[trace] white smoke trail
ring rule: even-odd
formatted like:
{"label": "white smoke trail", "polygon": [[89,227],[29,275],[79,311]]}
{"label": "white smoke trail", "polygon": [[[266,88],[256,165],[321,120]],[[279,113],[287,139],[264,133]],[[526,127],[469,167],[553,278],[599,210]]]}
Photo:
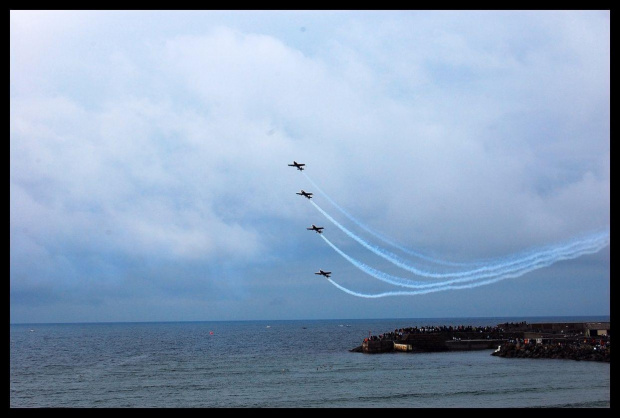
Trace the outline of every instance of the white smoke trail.
{"label": "white smoke trail", "polygon": [[353,233],[343,226],[318,206],[315,202],[311,201],[312,205],[336,226],[349,236],[366,248],[397,266],[417,275],[425,277],[441,279],[452,278],[468,278],[472,280],[514,272],[546,260],[556,254],[570,250],[574,247],[578,247],[585,243],[594,243],[605,242],[609,243],[609,230],[593,234],[584,238],[576,239],[566,244],[553,246],[529,255],[520,259],[488,266],[484,266],[471,270],[456,272],[440,273],[425,271],[409,264],[404,260],[390,252],[369,243]]}
{"label": "white smoke trail", "polygon": [[375,269],[357,260],[343,252],[323,235],[321,235],[322,239],[343,257],[365,273],[387,283],[403,287],[421,289],[444,288],[455,283],[470,282],[495,277],[495,279],[468,284],[463,287],[448,287],[451,288],[467,288],[476,287],[482,284],[487,284],[495,282],[498,277],[500,278],[518,277],[534,270],[546,267],[559,261],[577,258],[583,255],[597,252],[609,245],[609,241],[605,239],[582,242],[580,246],[563,250],[550,255],[544,259],[540,259],[535,263],[523,266],[518,270],[501,274],[486,274],[473,277],[446,280],[441,282],[430,283],[415,281],[407,278],[397,277]]}
{"label": "white smoke trail", "polygon": [[[327,279],[335,286],[345,292],[354,296],[365,298],[377,298],[393,296],[407,296],[418,295],[442,291],[464,289],[469,289],[494,283],[511,278],[519,277],[528,272],[543,266],[538,266],[519,272],[504,275],[490,279],[464,285],[443,285],[421,290],[411,291],[391,291],[374,294],[367,294],[353,291],[342,286],[330,279]],[[603,244],[600,248],[585,252],[581,254],[594,253],[605,247]],[[552,264],[553,262],[548,263]]]}
{"label": "white smoke trail", "polygon": [[[420,276],[438,279],[449,279],[434,283],[415,281],[407,278],[397,277],[375,269],[347,255],[322,235],[321,236],[334,250],[362,271],[384,282],[403,287],[418,289],[414,291],[394,291],[375,294],[360,293],[346,288],[328,279],[335,286],[345,292],[358,297],[371,298],[404,295],[417,295],[441,291],[459,289],[468,289],[490,284],[510,278],[518,277],[534,270],[546,267],[559,261],[571,259],[597,252],[609,245],[610,241],[609,227],[602,231],[580,238],[576,238],[567,243],[549,246],[494,260],[459,263],[436,259],[408,249],[392,242],[383,236],[371,230],[349,214],[338,205],[313,182],[307,174],[303,173],[316,189],[351,221],[374,236],[406,253],[431,262],[448,266],[478,266],[478,268],[450,273],[437,273],[421,270],[387,250],[371,244],[353,233],[339,223],[312,201],[311,202],[323,215],[346,234],[371,251],[398,266]],[[468,283],[463,285],[453,285],[456,283]]]}
{"label": "white smoke trail", "polygon": [[[542,255],[554,252],[561,248],[556,246],[550,246],[531,250],[499,258],[466,262],[455,262],[437,259],[404,247],[392,241],[379,233],[374,231],[359,221],[340,206],[323,191],[304,171],[303,173],[307,180],[336,208],[355,224],[380,240],[408,254],[433,263],[448,266],[473,267],[480,267],[476,269],[467,271],[459,271],[452,273],[442,273],[434,274],[430,272],[424,272],[386,250],[370,244],[350,231],[346,229],[323,211],[317,207],[328,219],[351,237],[370,250],[398,266],[415,274],[431,277],[441,278],[448,277],[460,277],[485,271],[497,271],[497,274],[518,270],[521,264],[530,260],[534,262]],[[601,234],[609,236],[608,228]],[[574,240],[578,245],[581,239]],[[516,266],[511,268],[508,266]]]}
{"label": "white smoke trail", "polygon": [[359,221],[340,206],[334,201],[304,172],[301,172],[313,186],[317,190],[335,207],[350,220],[358,226],[377,238],[390,245],[412,256],[437,264],[452,266],[459,266],[470,267],[487,263],[484,261],[476,261],[463,263],[437,259],[402,246],[396,243],[379,233],[371,229]]}

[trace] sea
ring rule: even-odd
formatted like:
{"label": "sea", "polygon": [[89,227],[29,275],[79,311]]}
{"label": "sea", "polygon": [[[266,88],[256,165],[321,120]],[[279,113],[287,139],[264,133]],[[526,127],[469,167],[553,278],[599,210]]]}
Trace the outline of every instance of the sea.
{"label": "sea", "polygon": [[503,358],[492,356],[493,349],[466,352],[365,354],[349,351],[360,346],[364,338],[408,326],[451,325],[492,326],[507,322],[569,322],[610,321],[610,316],[581,317],[413,318],[380,319],[166,322],[41,324],[10,324],[10,408],[490,408],[610,408],[610,363],[568,360]]}

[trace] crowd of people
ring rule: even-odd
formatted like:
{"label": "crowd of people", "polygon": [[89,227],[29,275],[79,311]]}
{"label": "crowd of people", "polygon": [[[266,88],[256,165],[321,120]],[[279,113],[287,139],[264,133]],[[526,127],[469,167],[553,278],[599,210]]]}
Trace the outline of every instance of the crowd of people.
{"label": "crowd of people", "polygon": [[485,338],[489,339],[498,338],[502,338],[503,334],[511,331],[515,328],[519,328],[523,325],[515,326],[511,324],[503,324],[496,326],[482,326],[462,325],[452,326],[440,325],[442,326],[430,325],[399,328],[392,331],[377,335],[371,335],[363,341],[373,341],[388,340],[397,341],[405,339],[408,334],[435,334],[439,333],[444,334],[449,338],[458,339],[464,336],[471,337],[474,333],[479,338]]}
{"label": "crowd of people", "polygon": [[[449,326],[443,325],[440,326],[432,325],[397,328],[392,331],[376,335],[370,335],[363,341],[379,341],[383,340],[398,341],[405,340],[409,334],[443,334],[448,339],[458,340],[463,339],[507,339],[513,343],[517,343],[523,332],[529,330],[527,326],[526,322],[514,323],[505,323],[494,326],[450,325]],[[579,341],[579,339],[584,339],[583,344],[588,344],[603,350],[609,343],[609,336],[607,335],[596,337],[585,337],[583,331],[569,335],[562,332],[560,338],[566,340],[562,344],[572,341]],[[526,342],[521,337],[521,343]]]}
{"label": "crowd of people", "polygon": [[[441,335],[448,340],[470,340],[491,339],[504,341],[492,355],[504,357],[551,358],[610,362],[610,335],[588,336],[587,331],[574,328],[566,328],[572,332],[558,332],[544,333],[539,329],[534,329],[524,322],[517,323],[505,323],[495,326],[449,325],[431,325],[397,328],[392,331],[376,335],[370,334],[363,342],[379,341],[381,346],[390,342],[408,342],[415,338],[414,336],[422,334]],[[528,332],[541,333],[535,338],[524,338]]]}

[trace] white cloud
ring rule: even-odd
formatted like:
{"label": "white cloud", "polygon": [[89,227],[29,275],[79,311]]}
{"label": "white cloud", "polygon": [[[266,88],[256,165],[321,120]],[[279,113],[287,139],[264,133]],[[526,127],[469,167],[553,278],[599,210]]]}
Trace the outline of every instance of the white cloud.
{"label": "white cloud", "polygon": [[[240,19],[238,25],[226,14],[204,14],[187,27],[159,13],[146,13],[135,30],[130,23],[136,13],[11,13],[11,247],[37,257],[82,248],[85,252],[187,262],[237,263],[244,268],[272,255],[292,234],[286,227],[321,216],[293,192],[311,187],[302,175],[286,165],[294,159],[308,163],[306,173],[339,204],[370,226],[411,246],[420,246],[440,253],[477,257],[504,253],[560,240],[609,222],[609,15],[604,13],[471,12],[329,13],[329,26],[314,13],[295,16],[295,35],[290,35],[290,22],[273,17],[270,26]],[[66,258],[63,271],[82,268]],[[307,30],[303,35],[298,26],[307,18]],[[61,262],[49,255],[46,267]],[[28,256],[15,256],[12,266],[20,262]]]}

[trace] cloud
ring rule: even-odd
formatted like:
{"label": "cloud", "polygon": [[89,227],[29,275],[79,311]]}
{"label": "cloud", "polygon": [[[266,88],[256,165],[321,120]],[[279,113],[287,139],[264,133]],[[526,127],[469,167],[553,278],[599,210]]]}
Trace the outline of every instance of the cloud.
{"label": "cloud", "polygon": [[[329,249],[304,241],[306,224],[321,222],[318,214],[293,192],[311,187],[301,175],[286,165],[294,159],[307,163],[307,174],[340,205],[372,227],[410,247],[419,247],[447,257],[484,258],[560,241],[609,223],[609,14],[589,12],[350,12],[263,15],[259,20],[226,13],[127,13],[111,12],[11,12],[10,186],[12,291],[39,283],[54,289],[74,286],[112,292],[148,282],[163,292],[171,284],[175,266],[185,266],[183,288],[251,298],[255,278],[274,285],[266,300],[287,302],[276,286],[284,281],[270,272],[283,270],[286,263],[305,263],[316,254],[325,257]],[[329,238],[346,247],[342,236]]]}

